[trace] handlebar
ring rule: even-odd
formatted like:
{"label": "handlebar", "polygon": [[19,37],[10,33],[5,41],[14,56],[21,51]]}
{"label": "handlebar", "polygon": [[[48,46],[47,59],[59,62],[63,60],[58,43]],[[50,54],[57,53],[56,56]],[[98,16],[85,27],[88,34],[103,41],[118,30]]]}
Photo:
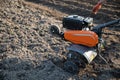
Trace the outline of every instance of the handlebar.
{"label": "handlebar", "polygon": [[102,24],[101,24],[97,26],[93,27],[92,31],[96,33],[97,34],[99,35],[97,36],[101,36],[102,32],[102,29],[110,25],[117,24],[115,23],[120,23],[120,17],[119,19],[115,20]]}

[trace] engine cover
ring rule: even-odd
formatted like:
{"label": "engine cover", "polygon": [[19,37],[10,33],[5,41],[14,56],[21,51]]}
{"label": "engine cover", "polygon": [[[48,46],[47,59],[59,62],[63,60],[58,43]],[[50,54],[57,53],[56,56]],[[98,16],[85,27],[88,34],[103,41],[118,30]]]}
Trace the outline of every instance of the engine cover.
{"label": "engine cover", "polygon": [[90,27],[91,24],[93,24],[93,18],[88,17],[86,18],[81,16],[75,15],[69,15],[71,16],[64,17],[63,20],[63,27],[68,29],[77,30],[81,30],[86,27]]}
{"label": "engine cover", "polygon": [[85,31],[81,30],[83,31],[79,30],[71,30],[73,31],[68,31],[64,32],[64,36],[65,40],[67,40],[75,44],[79,44],[84,45],[89,47],[93,47],[97,45],[98,43],[98,38],[97,34],[91,31]]}

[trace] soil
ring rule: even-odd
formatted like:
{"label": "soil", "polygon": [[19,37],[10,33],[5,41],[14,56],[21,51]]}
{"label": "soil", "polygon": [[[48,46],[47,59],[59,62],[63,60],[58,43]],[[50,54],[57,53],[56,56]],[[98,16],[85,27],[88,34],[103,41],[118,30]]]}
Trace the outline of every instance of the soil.
{"label": "soil", "polygon": [[118,0],[111,0],[103,5],[101,10],[99,10],[98,14],[94,15],[90,13],[93,7],[97,2],[97,0],[73,0],[75,1],[69,0],[0,0],[0,80],[119,80],[120,78],[120,29],[120,25],[118,25],[117,29],[113,28],[106,28],[105,31],[108,32],[117,34],[119,35],[103,35],[104,38],[107,44],[105,49],[101,54],[106,60],[108,63],[107,65],[98,55],[91,64],[87,65],[86,69],[81,69],[78,74],[72,74],[65,71],[63,69],[61,66],[64,58],[67,52],[66,47],[68,47],[71,43],[62,39],[58,37],[52,36],[49,31],[49,26],[53,24],[59,26],[62,30],[62,18],[67,15],[76,14],[82,16],[86,16],[84,17],[90,16],[94,18],[94,22],[96,25],[102,23],[120,18],[120,1]]}

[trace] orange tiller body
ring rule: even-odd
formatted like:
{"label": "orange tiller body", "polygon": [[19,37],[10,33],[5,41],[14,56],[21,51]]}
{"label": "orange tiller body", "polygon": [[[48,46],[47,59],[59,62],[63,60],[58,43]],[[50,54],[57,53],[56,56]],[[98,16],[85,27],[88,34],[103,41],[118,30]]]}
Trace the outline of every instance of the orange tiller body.
{"label": "orange tiller body", "polygon": [[91,31],[81,31],[77,30],[79,31],[75,31],[71,30],[73,31],[66,31],[64,34],[64,38],[69,41],[75,44],[79,44],[84,45],[89,47],[93,47],[97,45],[98,43],[98,35],[95,33]]}

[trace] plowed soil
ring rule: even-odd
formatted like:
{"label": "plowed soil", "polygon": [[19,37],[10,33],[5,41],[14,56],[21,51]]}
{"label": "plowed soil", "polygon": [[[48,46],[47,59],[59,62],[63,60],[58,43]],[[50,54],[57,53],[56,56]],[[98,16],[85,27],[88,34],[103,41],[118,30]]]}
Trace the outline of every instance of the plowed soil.
{"label": "plowed soil", "polygon": [[104,40],[105,38],[106,44],[106,48],[101,54],[106,60],[108,63],[107,65],[98,55],[91,64],[87,65],[86,69],[81,69],[78,74],[72,74],[65,71],[63,69],[61,66],[64,57],[67,52],[66,47],[68,47],[71,43],[62,39],[58,37],[52,36],[49,31],[49,26],[53,24],[59,26],[62,30],[62,19],[63,17],[68,15],[75,14],[86,17],[90,16],[94,18],[94,21],[95,25],[104,23],[108,21],[114,20],[120,18],[120,1],[118,0],[110,0],[103,5],[101,10],[95,15],[92,14],[91,11],[93,7],[98,1],[99,0],[0,0],[0,80],[119,80],[120,78],[120,25],[117,25],[117,28],[113,27],[104,29],[107,32],[114,33],[119,35],[103,35]]}

